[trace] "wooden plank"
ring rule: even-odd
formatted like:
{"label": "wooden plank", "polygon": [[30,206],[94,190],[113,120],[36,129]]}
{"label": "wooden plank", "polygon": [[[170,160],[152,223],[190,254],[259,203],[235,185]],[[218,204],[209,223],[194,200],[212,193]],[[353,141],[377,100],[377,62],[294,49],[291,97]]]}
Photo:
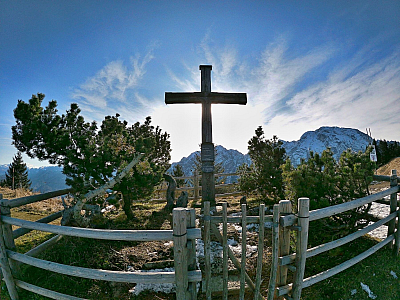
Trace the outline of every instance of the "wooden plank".
{"label": "wooden plank", "polygon": [[296,271],[294,275],[292,298],[295,300],[300,300],[303,283],[306,261],[306,256],[308,239],[309,223],[309,198],[299,198],[298,203],[298,224],[301,228],[301,231],[297,231],[297,237],[296,250],[297,254],[296,259]]}
{"label": "wooden plank", "polygon": [[[247,216],[246,218],[246,222],[249,223],[259,223],[259,216]],[[241,221],[242,217],[227,217],[227,223],[241,223]],[[222,217],[223,216],[211,216],[211,222],[214,223],[221,223],[223,222]],[[273,217],[270,215],[264,217],[264,219],[266,224],[272,226],[273,222]]]}
{"label": "wooden plank", "polygon": [[247,101],[246,93],[224,93],[210,92],[206,93],[200,92],[165,92],[165,104],[203,104],[207,100],[214,104],[233,104],[246,105]]}
{"label": "wooden plank", "polygon": [[395,247],[396,251],[395,252],[397,257],[399,255],[400,247],[400,210],[397,210],[397,227],[395,235]]}
{"label": "wooden plank", "polygon": [[244,193],[240,191],[237,192],[235,192],[220,194],[216,194],[215,197],[223,197],[230,196],[241,195]]}
{"label": "wooden plank", "polygon": [[213,176],[217,177],[221,177],[236,176],[240,176],[240,174],[238,173],[218,173]]}
{"label": "wooden plank", "polygon": [[54,245],[64,237],[61,235],[57,235],[53,237],[37,246],[38,247],[33,248],[24,254],[26,255],[34,257],[36,257],[41,253],[47,249]]}
{"label": "wooden plank", "polygon": [[[290,233],[291,235],[290,229],[282,226],[279,230],[279,255],[282,256],[288,255],[290,252]],[[277,283],[278,287],[287,285],[287,274],[288,270],[286,266],[278,266]],[[279,202],[280,210],[280,214],[292,214],[292,205],[290,200],[282,200]]]}
{"label": "wooden plank", "polygon": [[188,299],[188,268],[187,243],[187,220],[186,209],[181,207],[173,209],[173,228],[174,260],[175,274],[176,296],[177,300],[184,300]]}
{"label": "wooden plank", "polygon": [[50,192],[37,195],[30,196],[18,198],[10,200],[5,201],[7,202],[0,201],[2,206],[7,206],[11,208],[17,207],[28,204],[33,203],[52,198],[67,194],[73,191],[71,188],[67,188],[69,189],[66,189]]}
{"label": "wooden plank", "polygon": [[[232,250],[228,247],[228,255],[235,267],[241,272],[241,263],[235,256]],[[214,235],[221,244],[222,244],[222,236],[217,227],[214,223],[211,223],[210,226],[212,231]],[[245,276],[245,278],[246,282],[252,291],[254,292],[255,288],[255,284],[254,283],[248,275],[246,271]],[[259,293],[259,298],[260,300],[263,299],[262,295],[260,294]]]}
{"label": "wooden plank", "polygon": [[225,184],[218,184],[214,186],[216,187],[225,187],[237,185],[237,183],[227,183]]}
{"label": "wooden plank", "polygon": [[[8,257],[14,260],[43,269],[62,274],[67,275],[90,279],[116,282],[139,283],[175,283],[175,272],[129,272],[94,269],[72,266],[65,265],[53,262],[43,260],[7,250]],[[201,271],[192,271],[188,273],[188,281],[201,281]]]}
{"label": "wooden plank", "polygon": [[210,238],[210,228],[211,224],[210,219],[210,202],[206,201],[205,203],[204,201],[204,230],[203,234],[204,234],[203,240],[204,240],[205,262],[205,280],[206,298],[207,300],[211,300],[211,291],[210,287],[211,275],[211,264],[210,257],[211,253]]}
{"label": "wooden plank", "polygon": [[[384,240],[364,252],[341,264],[328,270],[324,271],[320,273],[304,279],[303,284],[303,289],[335,275],[347,269],[366,258],[393,241],[394,238],[393,235],[388,237]],[[278,296],[282,296],[289,293],[292,290],[293,284],[289,284],[285,286],[278,287]]]}
{"label": "wooden plank", "polygon": [[310,277],[304,280],[303,285],[304,288],[308,287],[312,285],[328,278],[341,272],[345,270],[373,254],[380,249],[394,240],[394,236],[392,235],[381,242],[375,245],[369,249],[353,258],[337,266],[325,271]]}
{"label": "wooden plank", "polygon": [[[390,195],[390,213],[392,213],[396,212],[397,208],[397,193],[394,193]],[[392,170],[391,173],[392,174],[390,178],[390,187],[392,187],[392,188],[397,186],[397,172],[396,170]],[[394,219],[388,223],[388,231],[387,236],[389,236],[395,232],[396,222],[396,220]],[[391,245],[392,249],[394,249],[394,245],[392,243]]]}
{"label": "wooden plank", "polygon": [[[4,216],[2,216],[3,222],[9,224],[27,228],[37,230],[63,235],[97,239],[131,241],[156,241],[173,240],[173,230],[114,230],[96,229],[84,228],[61,226],[49,224],[45,224],[28,221]],[[201,238],[201,230],[197,228],[187,230],[188,239],[194,239]]]}
{"label": "wooden plank", "polygon": [[[399,191],[399,186],[395,186],[384,191],[371,195],[351,201],[336,205],[320,209],[310,211],[310,215],[309,220],[312,221],[320,219],[344,212],[353,209],[380,199]],[[292,215],[288,215],[280,217],[280,225],[285,227],[294,225],[297,220],[296,216]]]}
{"label": "wooden plank", "polygon": [[361,206],[377,200],[382,198],[388,195],[395,193],[399,191],[399,187],[395,186],[384,191],[371,195],[351,201],[336,205],[316,210],[310,211],[310,215],[309,219],[312,221],[327,217],[347,211]]}
{"label": "wooden plank", "polygon": [[260,204],[259,209],[259,233],[258,246],[258,250],[256,276],[255,289],[254,296],[254,300],[258,300],[258,295],[260,292],[261,281],[262,269],[263,261],[264,243],[264,239],[265,217],[264,219],[265,213],[265,204]]}
{"label": "wooden plank", "polygon": [[246,268],[247,240],[247,224],[246,220],[247,214],[247,207],[246,203],[241,205],[242,215],[242,231],[241,252],[242,250],[241,257],[241,263],[240,284],[240,291],[239,298],[240,300],[244,300],[245,290],[245,280]]}
{"label": "wooden plank", "polygon": [[[390,176],[382,175],[373,175],[373,179],[377,181],[385,181],[390,182]],[[400,183],[400,177],[397,177],[397,182]]]}
{"label": "wooden plank", "polygon": [[194,199],[194,204],[196,204],[199,198],[199,174],[197,168],[194,172],[193,181],[194,190],[193,201]]}
{"label": "wooden plank", "polygon": [[25,290],[44,296],[52,299],[61,300],[87,300],[84,298],[80,298],[64,294],[50,290],[30,284],[20,280],[15,280],[17,286]]}
{"label": "wooden plank", "polygon": [[228,299],[228,253],[227,234],[227,202],[223,202],[222,205],[222,223],[223,233],[222,237],[223,237],[222,243],[223,251],[223,299],[226,300]]}
{"label": "wooden plank", "polygon": [[[188,239],[188,245],[187,243],[188,253],[188,271],[192,271],[196,270],[197,266],[196,262],[196,240],[194,239]],[[188,229],[197,227],[196,226],[196,216],[195,209],[191,208],[186,210],[187,214],[187,227]],[[189,287],[190,299],[192,300],[196,300],[197,298],[197,282],[189,282]]]}
{"label": "wooden plank", "polygon": [[[375,223],[355,232],[344,237],[327,243],[316,246],[307,250],[307,258],[309,258],[322,253],[333,249],[343,245],[356,239],[370,232],[388,222],[396,217],[397,211],[384,218]],[[294,262],[296,257],[296,253],[292,253],[294,254],[287,255],[279,258],[279,264],[281,266],[290,264]]]}
{"label": "wooden plank", "polygon": [[[49,223],[61,217],[62,217],[62,211],[60,211],[55,213],[54,213],[38,220],[35,222],[42,223]],[[25,228],[24,228],[19,228],[13,231],[13,235],[14,239],[15,239],[33,230]]]}
{"label": "wooden plank", "polygon": [[272,231],[272,254],[271,269],[269,282],[267,299],[270,300],[274,300],[276,282],[278,270],[279,242],[279,220],[280,206],[279,204],[275,204],[273,208],[274,222],[273,228]]}

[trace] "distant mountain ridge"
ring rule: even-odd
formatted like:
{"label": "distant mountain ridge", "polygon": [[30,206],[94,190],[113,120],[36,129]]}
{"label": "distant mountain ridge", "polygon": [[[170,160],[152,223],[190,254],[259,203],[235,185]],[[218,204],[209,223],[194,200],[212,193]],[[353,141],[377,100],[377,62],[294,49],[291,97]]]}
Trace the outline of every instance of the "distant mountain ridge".
{"label": "distant mountain ridge", "polygon": [[[356,129],[335,127],[322,127],[314,131],[308,131],[302,135],[300,139],[296,141],[282,141],[287,154],[294,166],[298,165],[302,158],[307,159],[309,152],[320,153],[328,147],[330,147],[334,155],[335,159],[339,159],[342,152],[348,149],[356,152],[365,150],[371,139],[368,135]],[[248,154],[243,154],[236,150],[231,149],[227,149],[222,146],[218,145],[216,161],[219,164],[221,161],[226,173],[232,173],[236,172],[237,167],[244,163],[250,164],[251,160]],[[192,153],[187,157],[182,158],[179,162],[174,162],[169,170],[170,172],[176,164],[180,164],[186,176],[192,176],[196,154],[200,154],[200,150]]]}
{"label": "distant mountain ridge", "polygon": [[[298,141],[282,141],[288,156],[294,165],[298,165],[302,158],[306,159],[310,150],[316,153],[320,153],[328,147],[331,148],[335,158],[338,159],[341,153],[348,149],[355,151],[364,151],[371,140],[369,136],[356,129],[335,127],[322,127],[314,131],[309,131],[304,133]],[[62,168],[55,166],[35,168],[28,168],[28,176],[32,183],[32,189],[43,193],[56,190],[63,189],[68,187],[65,183],[66,176],[62,172]],[[248,154],[243,154],[236,150],[232,149],[227,149],[220,145],[216,146],[217,152],[216,163],[222,163],[226,173],[232,173],[236,172],[238,166],[244,163],[250,164],[251,160]],[[176,162],[172,163],[169,173],[176,164],[180,164],[186,176],[192,176],[196,154],[200,155],[200,151],[196,151]],[[0,165],[0,179],[5,179],[5,173],[8,169],[8,165]]]}

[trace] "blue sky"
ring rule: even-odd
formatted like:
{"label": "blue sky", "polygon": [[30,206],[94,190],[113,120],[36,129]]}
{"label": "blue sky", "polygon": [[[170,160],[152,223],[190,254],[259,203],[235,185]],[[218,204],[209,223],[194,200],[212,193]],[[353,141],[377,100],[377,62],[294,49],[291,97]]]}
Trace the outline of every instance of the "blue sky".
{"label": "blue sky", "polygon": [[[262,124],[267,138],[277,135],[284,140],[297,140],[306,131],[325,126],[353,127],[365,132],[365,128],[371,128],[373,136],[379,139],[400,140],[400,1],[74,1],[1,1],[0,6],[0,88],[1,92],[0,151],[0,164],[10,163],[16,151],[11,144],[11,127],[14,123],[13,111],[19,98],[27,102],[37,92],[46,94],[45,105],[52,99],[57,100],[60,113],[64,113],[73,101],[78,103],[86,120],[102,121],[106,115],[118,113],[129,122],[143,121],[147,115],[153,116],[153,122],[171,135],[173,162],[199,149],[201,140],[201,105],[164,105],[164,91],[200,91],[200,64],[212,64],[212,92],[247,92],[248,105],[213,105],[213,143],[247,152],[247,143],[258,126]],[[29,165],[39,166],[48,164],[23,157]]]}

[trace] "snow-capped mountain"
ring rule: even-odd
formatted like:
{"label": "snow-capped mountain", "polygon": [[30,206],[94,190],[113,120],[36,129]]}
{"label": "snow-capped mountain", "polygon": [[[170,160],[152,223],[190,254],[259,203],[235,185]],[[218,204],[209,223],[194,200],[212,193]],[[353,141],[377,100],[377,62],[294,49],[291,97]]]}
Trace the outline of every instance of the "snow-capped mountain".
{"label": "snow-capped mountain", "polygon": [[308,131],[301,136],[300,140],[288,142],[283,141],[283,145],[289,158],[294,165],[298,165],[302,158],[307,159],[308,154],[311,150],[315,153],[320,153],[328,147],[330,147],[334,155],[335,159],[338,159],[343,151],[350,149],[355,152],[361,151],[365,151],[367,146],[371,142],[371,138],[366,134],[356,129],[335,127],[322,127],[314,131]]}
{"label": "snow-capped mountain", "polygon": [[[242,165],[243,163],[250,164],[251,160],[248,154],[245,155],[238,151],[233,149],[227,149],[220,145],[217,145],[216,148],[217,154],[215,159],[217,164],[221,162],[225,173],[235,173],[238,166]],[[189,176],[193,175],[194,168],[196,157],[196,155],[200,155],[200,150],[192,153],[187,157],[182,158],[179,162],[172,163],[171,167],[167,172],[171,172],[174,166],[177,164],[181,165],[184,172],[185,176]],[[226,182],[229,183],[236,178],[231,177],[227,178]]]}
{"label": "snow-capped mountain", "polygon": [[[335,159],[338,159],[343,151],[350,149],[356,152],[361,151],[365,151],[366,147],[371,141],[369,136],[356,129],[349,128],[329,127],[322,127],[314,131],[309,131],[303,134],[298,141],[282,141],[287,154],[293,164],[297,166],[300,162],[301,158],[307,159],[309,152],[320,153],[329,146],[334,154]],[[236,172],[236,168],[243,163],[251,164],[251,160],[248,154],[245,155],[236,150],[226,149],[222,146],[216,146],[217,150],[216,163],[222,163],[226,173],[231,173]],[[200,150],[192,153],[187,157],[182,158],[180,162],[174,163],[169,171],[177,164],[181,165],[186,176],[191,176],[196,154],[200,155]]]}

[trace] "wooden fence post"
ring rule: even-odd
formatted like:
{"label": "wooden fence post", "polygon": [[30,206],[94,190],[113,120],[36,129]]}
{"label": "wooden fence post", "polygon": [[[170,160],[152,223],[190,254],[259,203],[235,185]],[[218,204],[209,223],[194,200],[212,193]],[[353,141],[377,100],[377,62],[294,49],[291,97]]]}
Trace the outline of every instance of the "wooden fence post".
{"label": "wooden fence post", "polygon": [[256,278],[254,296],[254,300],[258,300],[261,282],[262,269],[263,257],[264,247],[265,215],[265,204],[261,203],[259,207],[259,230],[258,249],[258,253],[256,273]]}
{"label": "wooden fence post", "polygon": [[[390,213],[394,213],[397,209],[397,193],[394,193],[390,195]],[[396,170],[392,170],[391,173],[390,182],[390,186],[391,188],[397,186],[397,172]],[[396,218],[395,218],[388,223],[388,236],[393,234],[395,230],[395,228]],[[393,243],[392,244],[391,242],[390,247],[393,248]]]}
{"label": "wooden fence post", "polygon": [[[188,271],[192,271],[196,270],[196,239],[192,239],[194,240],[188,240],[187,246],[188,248]],[[196,218],[195,209],[191,208],[193,209],[188,209],[186,210],[187,214],[187,228],[195,228],[195,222]],[[189,282],[189,293],[191,298],[189,299],[193,300],[197,300],[197,282]]]}
{"label": "wooden fence post", "polygon": [[395,253],[397,257],[399,255],[400,247],[400,208],[397,212],[397,230],[395,236]]}
{"label": "wooden fence post", "polygon": [[273,207],[273,216],[272,239],[272,259],[271,268],[270,279],[268,287],[268,291],[267,300],[273,300],[275,292],[276,283],[278,267],[279,244],[279,218],[280,204],[275,204]]}
{"label": "wooden fence post", "polygon": [[[290,230],[286,227],[280,227],[279,232],[279,256],[285,256],[290,254]],[[284,286],[287,284],[287,273],[288,269],[286,265],[284,266],[278,266],[277,283],[277,287]],[[280,215],[286,215],[292,213],[292,205],[290,200],[281,200],[279,203],[279,209]]]}
{"label": "wooden fence post", "polygon": [[[12,230],[12,226],[9,224],[1,223],[3,239],[5,244],[6,249],[13,250],[11,251],[16,251],[16,248],[13,236]],[[0,213],[2,216],[6,216],[10,217],[11,216],[10,207],[6,203],[10,200],[4,199],[2,199],[0,203]],[[17,275],[19,272],[19,263],[13,261],[9,263],[14,275]]]}
{"label": "wooden fence post", "polygon": [[173,211],[173,233],[174,255],[175,278],[176,288],[176,300],[184,300],[188,299],[188,266],[187,243],[187,214],[185,208],[175,208]]}
{"label": "wooden fence post", "polygon": [[298,198],[298,226],[300,227],[297,235],[296,252],[296,270],[294,275],[294,279],[292,293],[292,298],[295,300],[300,300],[304,276],[305,267],[306,263],[306,256],[308,239],[309,223],[309,198]]}
{"label": "wooden fence post", "polygon": [[203,235],[205,259],[205,282],[206,298],[207,300],[211,300],[211,291],[210,287],[211,273],[211,265],[210,256],[211,252],[210,239],[211,219],[210,212],[210,203],[211,202],[208,201],[204,202],[204,228]]}
{"label": "wooden fence post", "polygon": [[[1,218],[0,219],[0,264],[2,272],[11,300],[17,300],[19,299],[15,283],[9,262],[6,250],[7,250],[5,229],[7,224],[2,223]],[[0,214],[3,215],[3,212],[7,210],[3,210],[4,201],[8,201],[5,199],[1,200],[0,207]],[[12,232],[11,237],[12,239]],[[8,211],[9,213],[9,207]],[[2,194],[1,197],[2,199]]]}
{"label": "wooden fence post", "polygon": [[193,181],[194,183],[194,203],[197,203],[199,196],[199,177],[198,170],[195,170],[194,173]]}
{"label": "wooden fence post", "polygon": [[223,236],[222,234],[223,239],[222,243],[223,251],[223,295],[222,300],[227,300],[228,298],[228,247],[229,247],[227,243],[227,202],[223,202],[222,205],[222,218]]}
{"label": "wooden fence post", "polygon": [[246,259],[247,245],[246,247],[247,241],[247,209],[246,211],[247,205],[242,203],[241,207],[242,213],[242,233],[241,252],[242,250],[241,257],[241,263],[240,284],[240,291],[239,298],[240,300],[244,300],[245,292],[245,285],[246,263]]}

